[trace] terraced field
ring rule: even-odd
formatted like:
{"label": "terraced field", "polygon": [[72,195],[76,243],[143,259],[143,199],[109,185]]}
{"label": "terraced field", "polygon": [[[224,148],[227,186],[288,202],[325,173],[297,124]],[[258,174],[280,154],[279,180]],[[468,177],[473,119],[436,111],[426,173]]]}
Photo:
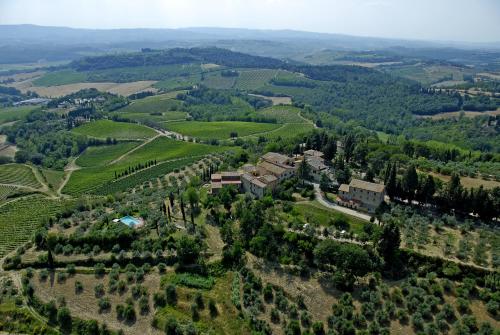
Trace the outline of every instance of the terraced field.
{"label": "terraced field", "polygon": [[0,207],[0,257],[13,250],[29,240],[35,230],[46,220],[57,212],[61,210],[66,206],[72,204],[72,202],[50,199],[44,197],[40,195],[34,195],[11,202]]}
{"label": "terraced field", "polygon": [[229,139],[232,132],[236,132],[239,137],[264,133],[274,130],[281,126],[278,124],[249,122],[229,121],[210,122],[196,121],[186,121],[184,122],[172,122],[165,125],[166,129],[188,136],[205,140],[214,139]]}
{"label": "terraced field", "polygon": [[100,120],[96,121],[90,122],[71,130],[75,133],[101,139],[112,138],[120,140],[133,139],[147,139],[156,135],[155,131],[147,127],[135,124],[122,122],[117,122],[109,120]]}
{"label": "terraced field", "polygon": [[[174,121],[185,120],[187,116],[187,112],[175,111],[166,111],[168,112],[163,112],[159,115],[157,114],[153,115],[146,113],[119,113],[119,116],[136,122],[147,124],[150,122],[160,123]],[[116,115],[117,113],[113,114]]]}
{"label": "terraced field", "polygon": [[9,164],[5,165],[0,165],[0,184],[5,184],[15,186],[24,186],[37,189],[42,187],[42,186],[33,173],[30,167],[20,164]]}
{"label": "terraced field", "polygon": [[230,89],[235,85],[237,78],[238,77],[226,77],[221,75],[220,72],[215,72],[205,76],[205,79],[202,81],[203,85],[204,85],[210,88],[219,89]]}
{"label": "terraced field", "polygon": [[[94,190],[115,179],[115,172],[120,173],[139,164],[143,164],[151,160],[156,160],[158,165],[140,171],[124,179],[134,176],[139,173],[144,173],[151,176],[157,177],[155,170],[162,166],[161,162],[184,159],[192,157],[199,157],[214,152],[228,151],[228,147],[213,146],[173,140],[165,137],[159,137],[126,156],[121,160],[113,164],[102,165],[113,160],[112,158],[106,155],[105,151],[101,152],[97,157],[101,157],[101,160],[97,159],[90,161],[87,157],[83,158],[85,163],[94,162],[94,166],[75,171],[68,182],[63,189],[63,193],[74,195],[85,193],[93,193]],[[116,158],[116,153],[112,156]]]}

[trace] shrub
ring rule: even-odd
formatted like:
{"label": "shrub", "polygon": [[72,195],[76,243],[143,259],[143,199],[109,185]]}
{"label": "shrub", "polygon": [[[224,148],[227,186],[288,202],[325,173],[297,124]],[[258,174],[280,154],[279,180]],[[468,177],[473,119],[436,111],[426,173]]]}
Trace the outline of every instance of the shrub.
{"label": "shrub", "polygon": [[209,310],[210,312],[210,316],[213,318],[217,316],[218,314],[218,312],[215,301],[212,299],[210,299],[208,305]]}
{"label": "shrub", "polygon": [[66,271],[68,274],[69,275],[74,275],[76,273],[76,269],[74,264],[68,264],[66,267]]}
{"label": "shrub", "polygon": [[65,307],[63,307],[58,310],[57,315],[57,322],[59,326],[63,332],[70,332],[72,328],[72,318],[69,309]]}
{"label": "shrub", "polygon": [[98,302],[99,312],[100,313],[104,312],[105,311],[109,311],[111,307],[111,303],[109,299],[110,298],[105,297],[101,297]]}
{"label": "shrub", "polygon": [[155,307],[163,307],[167,304],[165,294],[161,293],[154,293],[153,298],[153,302]]}
{"label": "shrub", "polygon": [[97,277],[102,277],[105,273],[105,265],[102,263],[97,263],[94,267],[94,272]]}
{"label": "shrub", "polygon": [[82,292],[83,292],[83,284],[79,281],[75,281],[75,292],[78,294]]}
{"label": "shrub", "polygon": [[264,288],[263,292],[264,300],[268,303],[272,303],[274,297],[273,292],[272,285],[268,283]]}
{"label": "shrub", "polygon": [[176,288],[173,284],[169,284],[166,288],[166,302],[170,305],[176,305],[177,303],[177,295]]}
{"label": "shrub", "polygon": [[140,312],[143,316],[144,315],[148,313],[149,313],[149,300],[147,296],[145,295],[143,295],[139,300],[139,306]]}
{"label": "shrub", "polygon": [[492,316],[496,316],[498,313],[498,309],[499,311],[500,306],[498,302],[493,300],[490,300],[486,305],[487,310]]}
{"label": "shrub", "polygon": [[104,289],[104,285],[102,283],[98,283],[94,288],[95,297],[97,298],[103,296],[105,293]]}
{"label": "shrub", "polygon": [[469,310],[469,301],[461,297],[458,297],[456,301],[457,310],[461,313],[463,314],[468,312]]}
{"label": "shrub", "polygon": [[324,335],[325,333],[323,323],[319,321],[317,321],[313,323],[312,328],[314,335]]}
{"label": "shrub", "polygon": [[168,335],[177,335],[181,334],[181,330],[175,318],[176,317],[170,316],[167,320],[165,324],[165,334]]}
{"label": "shrub", "polygon": [[412,326],[417,330],[423,330],[424,326],[424,320],[421,314],[417,312],[413,314],[412,321]]}
{"label": "shrub", "polygon": [[280,322],[280,315],[279,311],[275,308],[271,309],[270,317],[271,321],[272,322],[276,324]]}
{"label": "shrub", "polygon": [[198,308],[202,310],[205,308],[204,303],[203,297],[201,293],[199,292],[197,292],[195,296],[195,302]]}
{"label": "shrub", "polygon": [[193,321],[195,322],[199,320],[200,317],[198,309],[196,304],[194,303],[193,303],[190,308],[191,312],[191,316]]}

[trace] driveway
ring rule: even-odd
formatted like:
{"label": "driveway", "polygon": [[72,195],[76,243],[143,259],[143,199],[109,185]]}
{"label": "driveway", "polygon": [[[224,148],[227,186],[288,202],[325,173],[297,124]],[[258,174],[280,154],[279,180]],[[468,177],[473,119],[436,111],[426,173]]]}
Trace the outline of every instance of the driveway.
{"label": "driveway", "polygon": [[[321,191],[318,183],[312,183],[314,187],[316,199],[320,204],[326,207],[343,213],[349,215],[368,221],[370,222],[371,216],[365,213],[352,209],[341,206],[331,202],[326,199]],[[375,220],[375,223],[378,223],[377,220]]]}

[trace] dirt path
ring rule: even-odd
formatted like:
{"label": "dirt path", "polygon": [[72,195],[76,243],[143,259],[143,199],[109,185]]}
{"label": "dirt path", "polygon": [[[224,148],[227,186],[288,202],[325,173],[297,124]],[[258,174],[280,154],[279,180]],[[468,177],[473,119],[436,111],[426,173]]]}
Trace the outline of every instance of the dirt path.
{"label": "dirt path", "polygon": [[237,138],[246,138],[258,136],[267,134],[278,131],[284,128],[288,123],[284,123],[279,127],[275,129],[269,131],[261,132],[256,133],[239,137]]}
{"label": "dirt path", "polygon": [[[21,294],[22,300],[23,298],[23,303],[30,312],[34,318],[38,320],[41,324],[47,324],[48,320],[39,314],[28,302],[26,298],[23,294]],[[20,292],[22,292],[22,287],[21,276],[19,271],[15,271],[11,272],[11,278],[12,278],[14,283]]]}
{"label": "dirt path", "polygon": [[69,180],[73,172],[78,170],[82,168],[76,164],[76,160],[77,160],[79,156],[77,156],[68,163],[64,169],[65,173],[63,181],[62,181],[57,190],[56,193],[59,197],[63,197],[62,191],[65,186]]}

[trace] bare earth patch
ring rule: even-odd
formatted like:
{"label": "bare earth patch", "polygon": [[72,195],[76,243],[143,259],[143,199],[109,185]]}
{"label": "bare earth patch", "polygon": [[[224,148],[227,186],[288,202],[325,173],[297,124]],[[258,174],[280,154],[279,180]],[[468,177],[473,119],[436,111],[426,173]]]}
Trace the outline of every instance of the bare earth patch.
{"label": "bare earth patch", "polygon": [[249,95],[265,99],[271,101],[273,106],[276,105],[291,105],[292,101],[291,97],[270,97],[261,95],[253,94],[249,94]]}

